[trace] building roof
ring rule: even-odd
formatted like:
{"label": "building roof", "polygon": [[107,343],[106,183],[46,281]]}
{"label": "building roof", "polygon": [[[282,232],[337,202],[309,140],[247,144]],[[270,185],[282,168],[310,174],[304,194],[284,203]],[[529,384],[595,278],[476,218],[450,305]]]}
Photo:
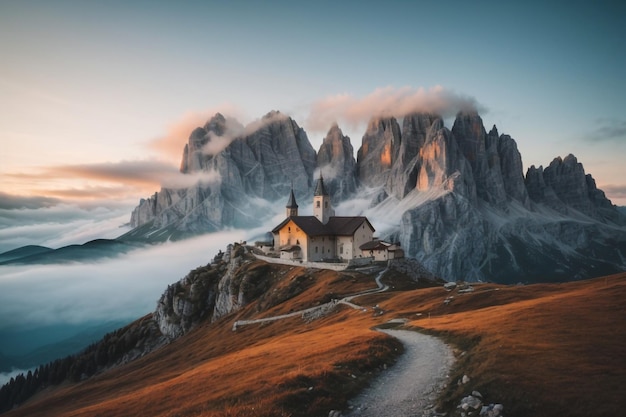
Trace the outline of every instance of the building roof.
{"label": "building roof", "polygon": [[386,249],[392,245],[391,243],[386,242],[379,240],[373,240],[362,244],[359,248],[359,249],[364,250]]}
{"label": "building roof", "polygon": [[358,248],[361,250],[387,250],[391,252],[402,250],[399,246],[399,244],[394,244],[380,240],[376,239],[369,242],[363,244]]}
{"label": "building roof", "polygon": [[320,177],[317,181],[316,187],[315,189],[314,196],[327,196],[329,195],[325,188],[322,175],[320,173]]}
{"label": "building roof", "polygon": [[287,203],[286,208],[298,208],[294,194],[293,189],[292,187],[289,199]]}
{"label": "building roof", "polygon": [[292,216],[287,218],[272,230],[273,234],[278,232],[291,221],[306,234],[310,237],[335,235],[336,236],[348,236],[353,235],[356,231],[364,222],[374,231],[375,230],[367,218],[363,216],[343,217],[338,217],[334,216],[330,217],[327,224],[322,223],[314,216]]}

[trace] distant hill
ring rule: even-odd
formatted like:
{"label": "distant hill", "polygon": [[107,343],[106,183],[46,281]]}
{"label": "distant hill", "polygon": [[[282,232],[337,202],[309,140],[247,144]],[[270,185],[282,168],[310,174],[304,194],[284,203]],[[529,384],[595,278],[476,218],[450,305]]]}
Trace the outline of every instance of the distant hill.
{"label": "distant hill", "polygon": [[0,254],[0,265],[50,264],[77,262],[90,262],[105,258],[115,257],[143,246],[143,244],[135,242],[126,242],[115,239],[96,239],[81,245],[72,245],[66,246],[56,249],[52,249],[40,246],[27,246],[19,248]]}
{"label": "distant hill", "polygon": [[2,263],[17,259],[25,258],[31,256],[41,255],[48,252],[53,251],[53,249],[47,247],[35,245],[28,245],[2,253],[0,255],[0,263]]}
{"label": "distant hill", "polygon": [[[626,310],[620,307],[626,297],[626,273],[565,284],[506,285],[461,283],[454,289],[432,280],[405,276],[402,269],[388,269],[381,280],[391,289],[351,300],[362,308],[339,304],[319,315],[294,315],[276,322],[253,323],[233,330],[234,322],[273,317],[321,305],[377,286],[374,282],[379,270],[339,272],[265,263],[254,259],[236,246],[166,289],[155,312],[106,336],[79,355],[60,359],[0,389],[0,402],[6,409],[16,402],[22,405],[6,413],[7,417],[26,416],[152,415],[255,416],[328,416],[331,410],[349,411],[348,402],[382,371],[392,365],[403,348],[396,340],[373,330],[375,326],[395,326],[426,331],[442,337],[457,349],[457,362],[436,407],[453,416],[461,399],[479,390],[485,403],[503,403],[504,415],[545,417],[557,415],[580,417],[594,415],[621,415],[626,406],[622,388],[626,382],[626,369],[620,360],[626,348]],[[23,402],[44,387],[46,392]]]}

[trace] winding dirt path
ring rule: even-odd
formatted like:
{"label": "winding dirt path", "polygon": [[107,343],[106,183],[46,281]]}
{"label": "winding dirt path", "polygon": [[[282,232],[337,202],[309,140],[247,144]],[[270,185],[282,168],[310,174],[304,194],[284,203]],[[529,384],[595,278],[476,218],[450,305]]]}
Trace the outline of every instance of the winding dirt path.
{"label": "winding dirt path", "polygon": [[[347,416],[378,417],[421,416],[436,416],[433,406],[448,377],[448,373],[454,363],[454,357],[450,348],[439,339],[413,331],[385,329],[380,331],[398,339],[403,343],[405,350],[394,366],[384,372],[364,391],[350,402],[351,411]],[[242,326],[285,319],[291,317],[322,313],[332,310],[337,304],[344,304],[358,310],[365,309],[351,301],[364,295],[387,291],[389,287],[380,281],[387,270],[386,268],[379,272],[375,279],[377,287],[318,306],[283,315],[251,320],[240,320],[233,323],[233,332]]]}
{"label": "winding dirt path", "polygon": [[350,402],[352,411],[347,416],[380,417],[419,416],[428,416],[435,415],[433,406],[448,377],[448,373],[454,361],[454,356],[450,348],[437,338],[412,331],[402,330],[379,330],[400,340],[405,348],[405,352],[392,367],[387,370],[372,382],[371,386]]}

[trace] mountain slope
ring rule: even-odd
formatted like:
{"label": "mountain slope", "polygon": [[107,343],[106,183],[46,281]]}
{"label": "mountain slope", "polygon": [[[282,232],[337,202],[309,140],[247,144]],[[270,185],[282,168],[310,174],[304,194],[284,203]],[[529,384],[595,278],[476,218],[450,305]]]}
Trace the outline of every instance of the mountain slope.
{"label": "mountain slope", "polygon": [[[356,310],[343,305],[319,318],[294,317],[276,322],[245,326],[233,332],[232,323],[236,320],[273,316],[374,287],[374,275],[306,269],[244,260],[235,279],[240,283],[251,268],[266,268],[268,286],[257,298],[230,314],[211,322],[210,316],[192,315],[200,320],[168,344],[120,366],[104,369],[91,378],[46,389],[6,416],[163,415],[246,416],[327,416],[330,410],[346,410],[348,400],[364,387],[367,380],[391,364],[402,349],[394,340],[370,329],[376,325],[389,325],[390,319],[405,319],[406,327],[421,327],[445,337],[458,348],[458,364],[452,374],[441,405],[451,416],[461,398],[478,389],[488,402],[504,403],[506,416],[617,415],[626,405],[619,389],[626,381],[626,368],[616,361],[626,347],[626,309],[617,307],[626,296],[626,274],[574,283],[521,286],[463,285],[450,292],[440,286],[425,288],[393,269],[382,279],[395,289],[352,300],[367,310]],[[124,342],[132,328],[137,336],[158,329],[153,318],[146,317],[110,336],[117,346],[137,350],[134,338]],[[192,300],[190,280],[182,289],[180,300]],[[465,373],[471,377],[468,384],[456,384]]]}

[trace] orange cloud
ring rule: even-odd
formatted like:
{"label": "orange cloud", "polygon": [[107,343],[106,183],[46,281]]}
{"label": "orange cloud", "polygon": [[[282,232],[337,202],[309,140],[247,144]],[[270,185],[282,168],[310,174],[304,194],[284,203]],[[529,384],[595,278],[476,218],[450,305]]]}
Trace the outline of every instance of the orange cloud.
{"label": "orange cloud", "polygon": [[326,131],[335,122],[347,123],[350,127],[355,128],[367,122],[371,117],[401,117],[414,112],[426,112],[439,114],[444,117],[454,114],[462,110],[482,110],[474,98],[457,94],[440,86],[436,86],[429,89],[408,87],[396,88],[390,86],[376,89],[368,95],[360,98],[347,94],[341,94],[324,98],[313,103],[306,124],[307,128],[316,131]]}
{"label": "orange cloud", "polygon": [[120,199],[134,199],[153,193],[161,187],[178,188],[185,188],[198,183],[213,184],[221,180],[218,172],[201,172],[187,175],[181,174],[176,166],[159,160],[141,160],[88,164],[82,164],[45,167],[36,172],[6,174],[12,179],[23,184],[22,191],[27,191],[31,195],[36,195],[73,200]]}
{"label": "orange cloud", "polygon": [[226,116],[234,117],[238,118],[242,117],[242,110],[233,104],[226,103],[216,107],[202,111],[189,112],[185,114],[176,121],[168,125],[167,131],[164,135],[154,139],[149,142],[148,146],[159,153],[160,155],[173,163],[180,164],[184,147],[188,140],[191,133],[195,128],[203,126],[211,117],[217,113],[221,113]]}

